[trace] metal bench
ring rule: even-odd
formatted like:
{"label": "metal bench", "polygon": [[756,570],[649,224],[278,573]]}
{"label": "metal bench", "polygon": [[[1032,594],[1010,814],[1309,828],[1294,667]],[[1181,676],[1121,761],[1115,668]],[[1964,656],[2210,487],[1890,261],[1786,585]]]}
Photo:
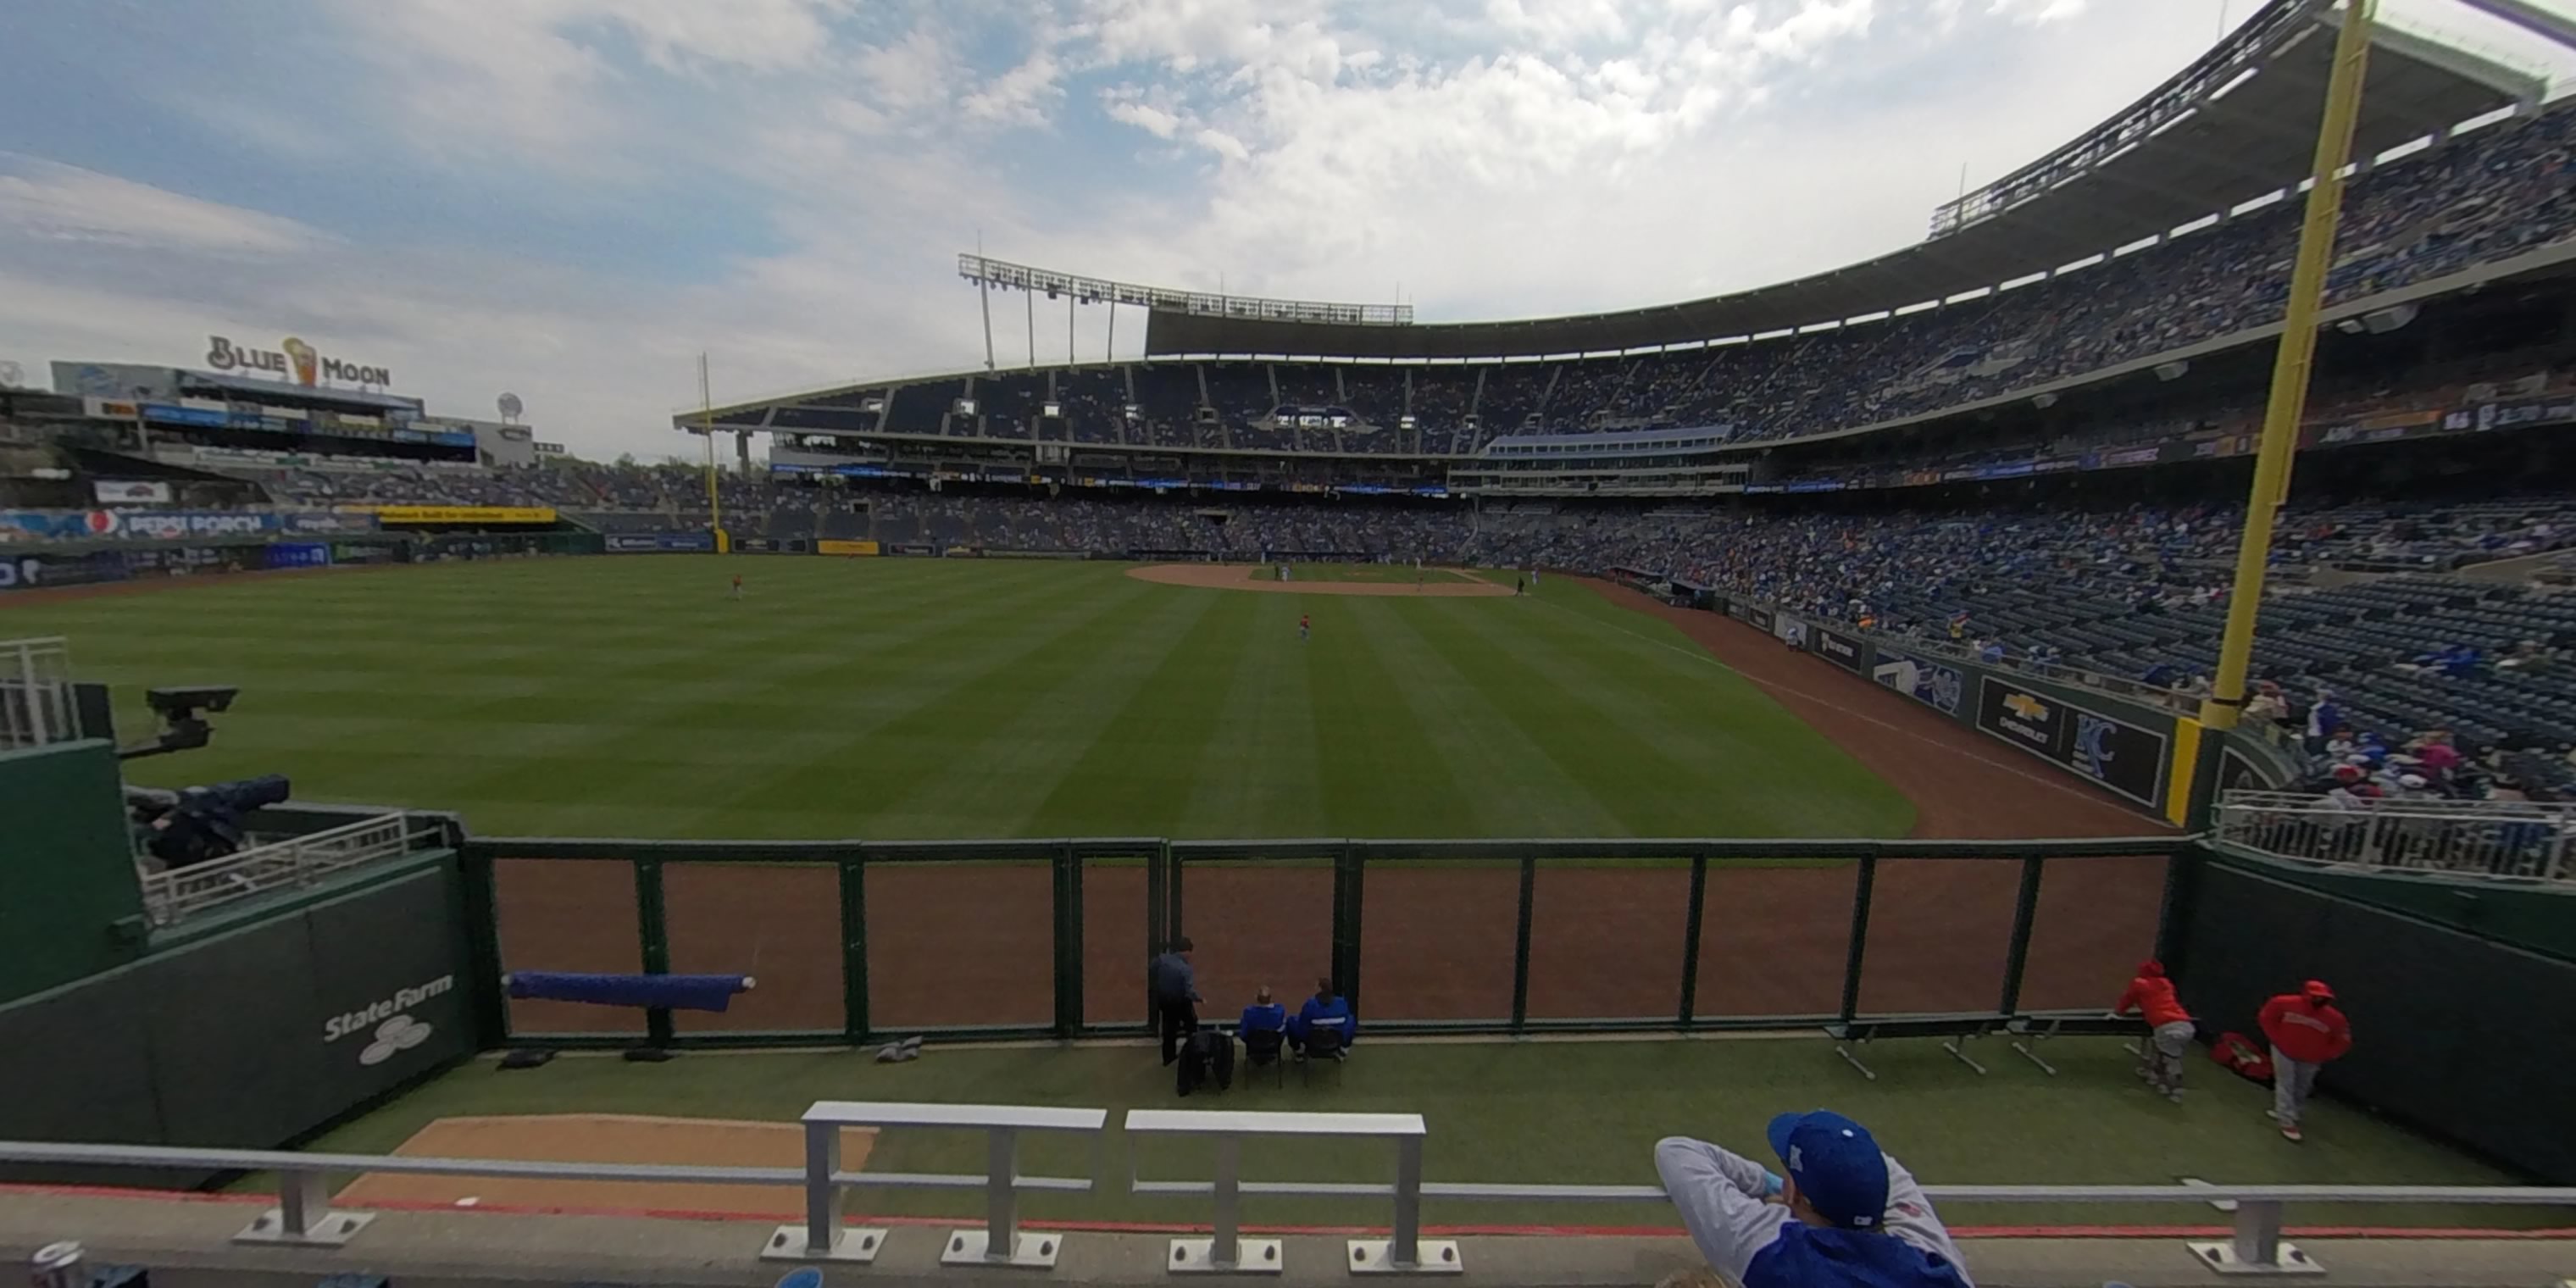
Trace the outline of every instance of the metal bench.
{"label": "metal bench", "polygon": [[1963,1044],[1972,1038],[2004,1029],[2008,1017],[1997,1014],[1958,1014],[1905,1016],[1839,1021],[1823,1025],[1821,1031],[1835,1042],[1836,1055],[1874,1082],[1879,1076],[1854,1053],[1853,1047],[1882,1039],[1941,1037],[1941,1048],[1959,1062],[1983,1076],[1987,1070],[1966,1052]]}
{"label": "metal bench", "polygon": [[[778,1227],[761,1255],[767,1260],[871,1262],[886,1239],[883,1227],[843,1228],[843,1197],[848,1186],[986,1190],[988,1219],[984,1228],[952,1230],[942,1254],[941,1264],[1053,1268],[1062,1236],[1018,1231],[1015,1196],[1021,1190],[1084,1194],[1093,1188],[1093,1179],[1019,1176],[1016,1155],[1018,1134],[1028,1131],[1088,1132],[1094,1139],[1094,1173],[1106,1109],[878,1102],[818,1101],[802,1117],[806,1140],[806,1223]],[[984,1174],[918,1174],[841,1171],[841,1131],[847,1127],[982,1130],[987,1137],[987,1166]]]}
{"label": "metal bench", "polygon": [[[1422,1241],[1419,1236],[1424,1122],[1419,1114],[1130,1110],[1123,1125],[1130,1137],[1171,1136],[1209,1137],[1215,1141],[1214,1179],[1210,1182],[1148,1181],[1135,1177],[1132,1145],[1130,1191],[1139,1194],[1212,1194],[1214,1199],[1213,1237],[1173,1239],[1165,1268],[1172,1273],[1280,1273],[1284,1265],[1283,1244],[1275,1238],[1242,1239],[1239,1234],[1239,1200],[1242,1193],[1335,1197],[1393,1197],[1394,1219],[1390,1239],[1350,1239],[1346,1269],[1355,1274],[1463,1272],[1455,1240]],[[1397,1157],[1393,1185],[1308,1182],[1242,1182],[1239,1176],[1242,1141],[1247,1135],[1394,1141]]]}

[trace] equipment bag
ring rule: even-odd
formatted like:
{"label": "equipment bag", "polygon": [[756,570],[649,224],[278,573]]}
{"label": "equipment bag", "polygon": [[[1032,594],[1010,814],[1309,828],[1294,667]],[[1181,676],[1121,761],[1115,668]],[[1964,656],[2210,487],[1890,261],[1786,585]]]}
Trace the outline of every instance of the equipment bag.
{"label": "equipment bag", "polygon": [[2273,1066],[2264,1046],[2238,1033],[2230,1032],[2221,1035],[2212,1045],[2210,1055],[2215,1063],[2254,1082],[2269,1082],[2273,1076]]}

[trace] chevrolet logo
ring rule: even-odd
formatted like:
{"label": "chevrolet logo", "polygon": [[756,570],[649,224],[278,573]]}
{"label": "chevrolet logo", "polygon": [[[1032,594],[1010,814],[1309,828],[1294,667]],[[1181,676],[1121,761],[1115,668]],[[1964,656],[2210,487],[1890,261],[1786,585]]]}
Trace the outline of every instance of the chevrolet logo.
{"label": "chevrolet logo", "polygon": [[2045,719],[2050,712],[2047,705],[2029,694],[2014,692],[2003,699],[2002,705],[2011,712],[2027,720],[2035,721]]}

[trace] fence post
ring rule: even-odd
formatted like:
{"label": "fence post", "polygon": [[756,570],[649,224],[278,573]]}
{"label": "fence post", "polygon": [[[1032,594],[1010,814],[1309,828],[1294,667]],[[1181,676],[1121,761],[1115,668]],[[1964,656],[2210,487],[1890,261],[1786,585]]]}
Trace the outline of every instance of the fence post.
{"label": "fence post", "polygon": [[1997,1013],[2008,1017],[2017,1013],[2045,860],[2044,856],[2034,854],[2024,858]]}
{"label": "fence post", "polygon": [[1696,1010],[1696,981],[1703,928],[1703,908],[1709,856],[1704,851],[1693,855],[1686,919],[1678,1024],[1686,1029],[1694,1023]]}
{"label": "fence post", "polygon": [[1334,964],[1335,986],[1349,1002],[1355,1015],[1360,1009],[1363,919],[1366,854],[1360,843],[1346,842],[1337,859],[1337,890],[1341,893],[1336,910],[1337,957]]}
{"label": "fence post", "polygon": [[865,866],[863,847],[854,847],[839,862],[839,905],[846,1040],[853,1045],[865,1044],[871,1029],[866,933]]}
{"label": "fence post", "polygon": [[1168,838],[1158,840],[1146,860],[1146,903],[1144,956],[1146,968],[1140,978],[1144,981],[1143,996],[1145,1020],[1150,1027],[1157,1022],[1151,986],[1151,963],[1168,940],[1167,895],[1168,869],[1174,860]]}
{"label": "fence post", "polygon": [[1078,1036],[1084,1017],[1084,935],[1082,893],[1082,857],[1073,841],[1064,842],[1053,857],[1054,1021],[1056,1036],[1065,1040]]}
{"label": "fence post", "polygon": [[1534,853],[1525,853],[1521,859],[1510,1027],[1515,1035],[1525,1032],[1527,1018],[1529,974],[1531,952],[1537,857]]}
{"label": "fence post", "polygon": [[495,856],[488,845],[469,840],[458,848],[458,893],[460,922],[467,938],[472,1020],[480,1049],[497,1048],[507,1043],[508,1017],[498,932]]}
{"label": "fence post", "polygon": [[[659,858],[639,858],[632,861],[634,874],[642,972],[648,975],[667,975],[670,971],[663,863]],[[670,1046],[673,1036],[672,1018],[668,1007],[647,1008],[647,1045],[657,1048]]]}
{"label": "fence post", "polygon": [[1873,897],[1877,856],[1874,851],[1864,853],[1860,858],[1855,880],[1854,897],[1840,1012],[1840,1018],[1845,1024],[1854,1019],[1858,1011],[1867,936]]}

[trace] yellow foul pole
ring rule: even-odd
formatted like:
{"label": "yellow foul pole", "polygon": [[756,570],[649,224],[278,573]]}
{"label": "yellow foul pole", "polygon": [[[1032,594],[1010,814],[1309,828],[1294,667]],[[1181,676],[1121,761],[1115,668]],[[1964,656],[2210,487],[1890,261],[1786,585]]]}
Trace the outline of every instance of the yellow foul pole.
{"label": "yellow foul pole", "polygon": [[725,553],[727,545],[721,527],[719,489],[713,433],[711,390],[707,355],[702,353],[698,364],[702,403],[702,430],[707,447],[705,479],[710,510],[710,530],[719,553]]}
{"label": "yellow foul pole", "polygon": [[2331,263],[2343,190],[2342,170],[2348,161],[2365,78],[2375,0],[2346,0],[2315,153],[2313,174],[2262,431],[2212,697],[2203,704],[2201,721],[2211,729],[2235,728],[2246,701],[2246,680],[2278,509],[2287,499],[2291,465],[2308,390],[2326,274]]}

